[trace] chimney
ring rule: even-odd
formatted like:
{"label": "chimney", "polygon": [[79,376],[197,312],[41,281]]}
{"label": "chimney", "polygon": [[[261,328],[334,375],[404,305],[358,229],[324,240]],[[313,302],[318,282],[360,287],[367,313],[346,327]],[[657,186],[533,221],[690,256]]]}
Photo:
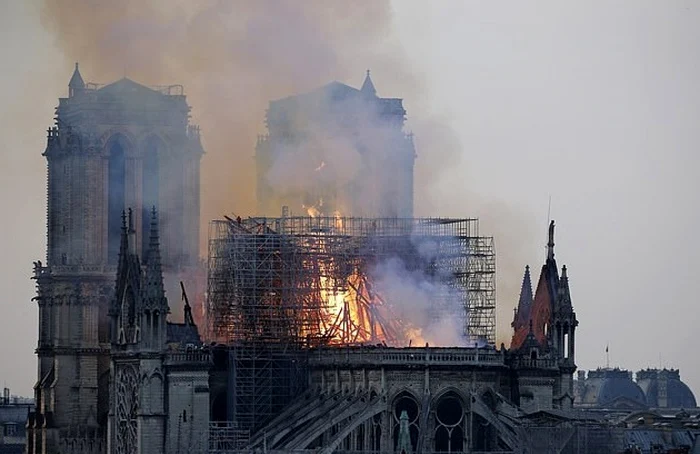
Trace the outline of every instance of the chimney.
{"label": "chimney", "polygon": [[9,405],[10,403],[10,389],[6,387],[3,390],[3,402],[5,405]]}

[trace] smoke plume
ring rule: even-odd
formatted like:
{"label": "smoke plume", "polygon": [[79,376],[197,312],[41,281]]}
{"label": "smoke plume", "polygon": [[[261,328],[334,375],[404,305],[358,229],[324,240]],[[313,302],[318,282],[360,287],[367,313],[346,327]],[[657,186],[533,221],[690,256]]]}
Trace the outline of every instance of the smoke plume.
{"label": "smoke plume", "polygon": [[[42,21],[53,34],[68,61],[80,61],[83,77],[90,82],[107,83],[124,76],[147,85],[183,84],[185,88],[194,122],[201,125],[206,154],[202,162],[202,253],[204,249],[208,221],[231,211],[246,214],[255,212],[255,170],[253,156],[257,135],[264,132],[265,110],[270,100],[308,91],[336,79],[356,86],[361,83],[366,68],[371,68],[379,96],[403,96],[416,134],[419,159],[416,163],[416,214],[444,215],[447,208],[458,216],[475,215],[460,193],[438,194],[435,185],[445,170],[459,161],[459,144],[449,127],[429,116],[422,85],[409,66],[401,48],[391,35],[391,8],[388,0],[356,2],[311,0],[260,0],[254,1],[232,0],[158,0],[146,2],[139,0],[104,1],[96,0],[36,0],[42,8]],[[285,174],[275,179],[292,188],[297,188],[304,175]],[[518,296],[502,294],[503,302],[510,308]],[[353,164],[343,161],[336,164],[356,173]],[[520,275],[507,276],[517,290]],[[285,162],[277,162],[273,172],[284,172]],[[309,172],[320,164],[314,161],[305,171]],[[518,256],[516,269],[525,261]]]}
{"label": "smoke plume", "polygon": [[393,80],[411,83],[411,72],[400,62],[399,51],[387,47],[385,38],[390,32],[390,9],[387,1],[353,3],[337,1],[199,1],[119,1],[70,0],[63,2],[44,2],[43,21],[54,33],[66,56],[82,63],[83,77],[94,82],[110,82],[124,76],[148,85],[181,84],[185,86],[194,121],[201,124],[206,155],[202,163],[202,223],[233,210],[242,213],[253,213],[255,209],[255,189],[253,152],[257,135],[264,132],[265,109],[270,100],[309,90],[335,79],[355,80],[360,83],[366,67],[374,67],[379,75],[385,70]]}

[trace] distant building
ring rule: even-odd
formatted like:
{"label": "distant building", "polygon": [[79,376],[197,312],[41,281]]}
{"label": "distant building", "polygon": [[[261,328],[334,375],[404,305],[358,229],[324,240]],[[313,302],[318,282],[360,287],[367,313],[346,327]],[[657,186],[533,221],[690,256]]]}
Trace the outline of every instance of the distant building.
{"label": "distant building", "polygon": [[651,409],[692,409],[697,407],[697,402],[695,396],[687,385],[681,381],[679,371],[674,369],[647,369],[636,372],[636,382],[631,371],[617,368],[605,368],[589,371],[578,371],[576,383],[576,405],[580,407],[614,409],[618,410]]}
{"label": "distant building", "polygon": [[15,396],[11,396],[9,388],[4,388],[2,396],[0,398],[0,454],[23,454],[25,449],[27,438],[26,429],[26,425],[29,414],[34,408],[34,404],[31,399],[21,398]]}
{"label": "distant building", "polygon": [[293,213],[334,215],[374,217],[413,217],[413,178],[415,151],[412,136],[403,131],[406,112],[401,98],[379,98],[368,70],[364,83],[359,90],[338,82],[333,82],[309,93],[293,96],[270,102],[266,118],[268,134],[259,138],[256,148],[258,212],[265,215],[279,215],[283,206],[288,206]]}

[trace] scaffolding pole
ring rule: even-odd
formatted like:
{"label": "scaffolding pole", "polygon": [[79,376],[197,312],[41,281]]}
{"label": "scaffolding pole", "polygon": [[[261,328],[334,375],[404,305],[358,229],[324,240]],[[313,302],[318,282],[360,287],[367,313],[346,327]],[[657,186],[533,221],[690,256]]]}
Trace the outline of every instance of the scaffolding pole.
{"label": "scaffolding pole", "polygon": [[374,289],[373,270],[391,260],[398,260],[407,273],[419,275],[432,283],[431,306],[436,318],[447,316],[463,318],[463,335],[470,342],[495,343],[495,258],[493,237],[479,236],[478,219],[318,217],[283,217],[276,218],[254,217],[212,221],[210,225],[207,306],[209,337],[220,342],[271,343],[298,346],[384,342],[388,345],[403,346],[407,343],[405,320],[396,320],[395,313],[403,301],[390,301]]}

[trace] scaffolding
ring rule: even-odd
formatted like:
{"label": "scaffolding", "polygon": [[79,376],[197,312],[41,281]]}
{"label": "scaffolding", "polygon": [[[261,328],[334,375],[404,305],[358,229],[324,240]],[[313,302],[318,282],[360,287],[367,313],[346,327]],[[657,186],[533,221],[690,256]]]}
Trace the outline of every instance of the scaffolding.
{"label": "scaffolding", "polygon": [[417,275],[431,283],[431,307],[435,317],[459,317],[464,320],[462,333],[469,342],[495,343],[495,259],[493,237],[479,236],[478,219],[413,218],[294,217],[284,216],[277,218],[255,217],[217,220],[210,223],[208,265],[207,314],[209,334],[212,339],[226,343],[261,344],[301,347],[334,344],[382,343],[404,347],[411,339],[411,321],[395,317],[403,301],[390,301],[376,288],[374,272],[380,264],[398,260],[407,275]]}

